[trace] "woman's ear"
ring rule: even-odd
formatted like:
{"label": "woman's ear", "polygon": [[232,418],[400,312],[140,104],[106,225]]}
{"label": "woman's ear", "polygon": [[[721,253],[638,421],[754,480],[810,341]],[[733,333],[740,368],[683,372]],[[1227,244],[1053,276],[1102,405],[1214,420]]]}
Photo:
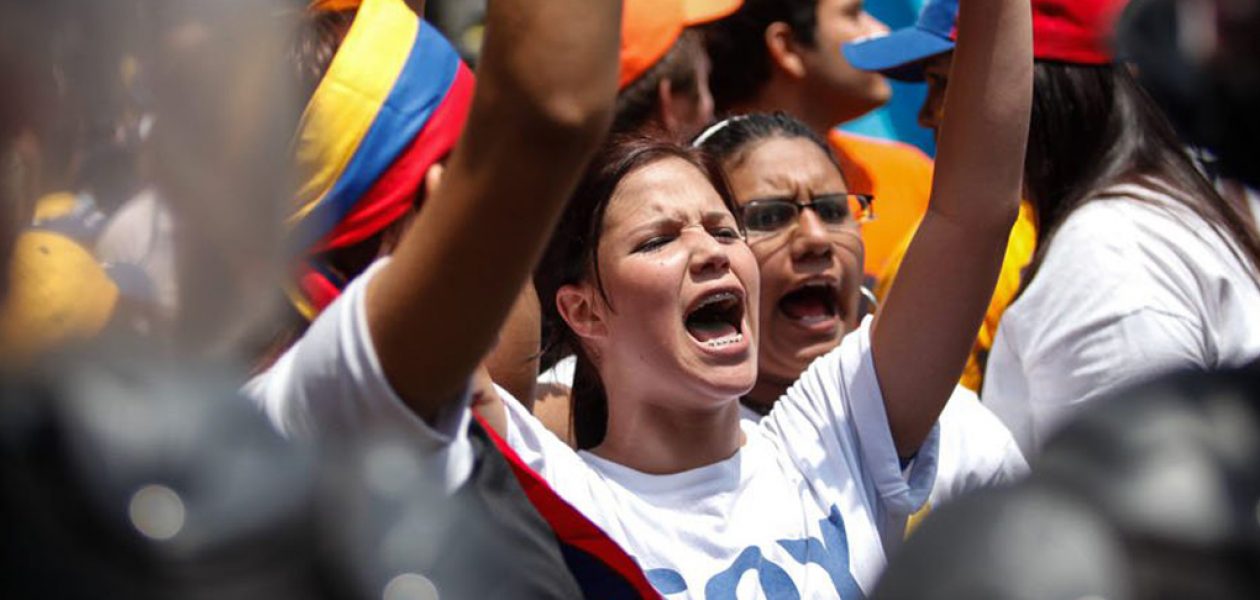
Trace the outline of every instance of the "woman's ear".
{"label": "woman's ear", "polygon": [[432,164],[425,172],[423,182],[425,198],[431,198],[440,186],[445,172],[445,165],[441,160]]}
{"label": "woman's ear", "polygon": [[605,320],[605,306],[598,292],[592,285],[585,283],[565,285],[557,291],[555,301],[559,314],[573,332],[585,342],[593,342],[609,336]]}
{"label": "woman's ear", "polygon": [[677,113],[680,108],[678,105],[680,101],[674,93],[672,83],[668,78],[662,78],[658,83],[657,96],[658,116],[659,122],[664,130],[672,135],[677,132],[680,126],[680,120]]}
{"label": "woman's ear", "polygon": [[764,35],[767,48],[770,57],[777,69],[796,79],[803,79],[807,73],[804,61],[799,51],[799,45],[794,37],[791,26],[784,22],[774,22],[767,27]]}
{"label": "woman's ear", "polygon": [[409,209],[403,217],[395,221],[385,228],[381,233],[381,240],[376,258],[380,258],[391,255],[398,246],[403,236],[410,227],[417,213],[414,207]]}

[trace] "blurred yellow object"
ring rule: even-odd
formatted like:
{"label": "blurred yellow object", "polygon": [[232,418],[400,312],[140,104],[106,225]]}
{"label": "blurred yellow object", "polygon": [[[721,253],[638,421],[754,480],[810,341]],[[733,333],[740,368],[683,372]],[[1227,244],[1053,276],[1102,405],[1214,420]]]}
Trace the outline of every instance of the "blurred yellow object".
{"label": "blurred yellow object", "polygon": [[88,339],[100,333],[109,321],[118,301],[120,290],[90,252],[68,237],[48,231],[29,230],[22,233],[16,241],[11,268],[9,294],[0,312],[0,353],[7,358],[28,358],[72,341]]}
{"label": "blurred yellow object", "polygon": [[907,538],[911,536],[917,529],[932,513],[932,507],[930,502],[924,504],[922,508],[908,518],[905,528],[903,537]]}
{"label": "blurred yellow object", "polygon": [[73,212],[77,204],[77,198],[74,194],[67,192],[58,192],[44,195],[36,201],[32,223],[38,225],[56,219],[68,216]]}

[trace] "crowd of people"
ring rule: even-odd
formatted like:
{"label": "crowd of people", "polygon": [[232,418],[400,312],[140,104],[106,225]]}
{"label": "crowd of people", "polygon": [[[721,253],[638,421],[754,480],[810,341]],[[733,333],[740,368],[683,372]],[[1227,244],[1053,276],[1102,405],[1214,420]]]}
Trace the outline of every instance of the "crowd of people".
{"label": "crowd of people", "polygon": [[[0,511],[13,523],[42,494],[94,499],[173,447],[162,474],[196,455],[174,435],[208,446],[232,430],[236,465],[247,448],[287,477],[226,477],[196,459],[182,482],[144,480],[128,503],[66,502],[127,517],[154,561],[126,568],[106,549],[138,545],[109,525],[75,537],[75,520],[51,507],[20,541],[0,546],[14,593],[32,593],[37,578],[109,582],[95,589],[158,597],[190,595],[213,576],[228,597],[860,598],[870,596],[1160,597],[1170,589],[1205,597],[1255,593],[1260,565],[1260,406],[1209,386],[1151,387],[1127,404],[1112,398],[1163,374],[1228,372],[1212,385],[1254,385],[1260,352],[1260,202],[1237,146],[1186,126],[1204,120],[1167,112],[1116,38],[1167,0],[927,0],[915,25],[891,32],[856,0],[489,0],[473,69],[466,51],[425,20],[424,0],[316,0],[241,7],[124,0],[92,10],[21,8],[0,35],[0,76],[17,90],[1,109],[0,259],[8,264],[0,313],[0,419],[13,422],[0,455]],[[1132,419],[1126,452],[1197,417],[1227,433],[1197,468],[1231,475],[1154,479],[1141,491],[1238,500],[1194,505],[1249,514],[1224,530],[1220,562],[1193,534],[1184,552],[1214,566],[1212,585],[1165,586],[1139,558],[1182,556],[1177,536],[1086,539],[1091,526],[1121,513],[1158,514],[1131,497],[1100,517],[1064,490],[1104,470],[1079,445],[1100,444],[1099,428]],[[919,123],[934,134],[936,154],[836,129],[890,101],[888,78],[928,85]],[[224,527],[245,553],[183,534],[184,496],[249,502],[244,481],[260,486],[259,526]],[[1236,65],[1237,22],[1220,17],[1222,32],[1198,36],[1198,58]],[[195,400],[163,401],[182,387],[231,416],[188,423]],[[164,404],[161,419],[130,431],[125,421],[144,415],[139,398]],[[15,406],[62,395],[46,424]],[[1045,566],[1042,575],[1018,575],[1006,551]],[[43,430],[65,431],[66,456],[45,448]],[[1213,389],[1202,411],[1167,399]],[[50,567],[60,547],[84,547],[101,547]],[[196,562],[250,556],[253,570]],[[100,43],[106,25],[128,33],[128,43]],[[89,456],[112,457],[80,486]],[[995,572],[1014,583],[1000,587],[975,574]],[[1039,546],[1062,542],[1070,561]],[[1072,560],[1106,555],[1074,573]],[[203,528],[231,521],[220,508]]]}

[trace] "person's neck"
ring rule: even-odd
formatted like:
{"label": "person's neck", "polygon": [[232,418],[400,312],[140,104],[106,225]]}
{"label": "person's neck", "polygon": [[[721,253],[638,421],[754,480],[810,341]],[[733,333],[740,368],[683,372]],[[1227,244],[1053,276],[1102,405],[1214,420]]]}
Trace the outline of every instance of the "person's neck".
{"label": "person's neck", "polygon": [[792,383],[760,375],[752,390],[741,399],[743,403],[762,415],[768,414],[778,400],[784,395]]}
{"label": "person's neck", "polygon": [[681,409],[671,405],[670,399],[660,402],[610,398],[607,433],[602,443],[592,450],[597,456],[641,472],[658,475],[678,473],[717,463],[734,455],[745,442],[739,423],[739,407],[734,398],[726,405],[713,409]]}

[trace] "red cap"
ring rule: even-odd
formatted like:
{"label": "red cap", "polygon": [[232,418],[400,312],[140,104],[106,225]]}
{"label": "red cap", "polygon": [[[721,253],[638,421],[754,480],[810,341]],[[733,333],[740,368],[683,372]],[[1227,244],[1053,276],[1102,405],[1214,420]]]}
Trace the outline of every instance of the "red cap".
{"label": "red cap", "polygon": [[1034,55],[1036,59],[1088,65],[1101,65],[1113,62],[1111,43],[1115,23],[1128,0],[1032,0],[1032,8],[1034,43]]}
{"label": "red cap", "polygon": [[625,0],[623,10],[619,87],[623,89],[636,80],[664,57],[674,45],[685,28],[718,20],[735,12],[742,6],[743,0]]}

